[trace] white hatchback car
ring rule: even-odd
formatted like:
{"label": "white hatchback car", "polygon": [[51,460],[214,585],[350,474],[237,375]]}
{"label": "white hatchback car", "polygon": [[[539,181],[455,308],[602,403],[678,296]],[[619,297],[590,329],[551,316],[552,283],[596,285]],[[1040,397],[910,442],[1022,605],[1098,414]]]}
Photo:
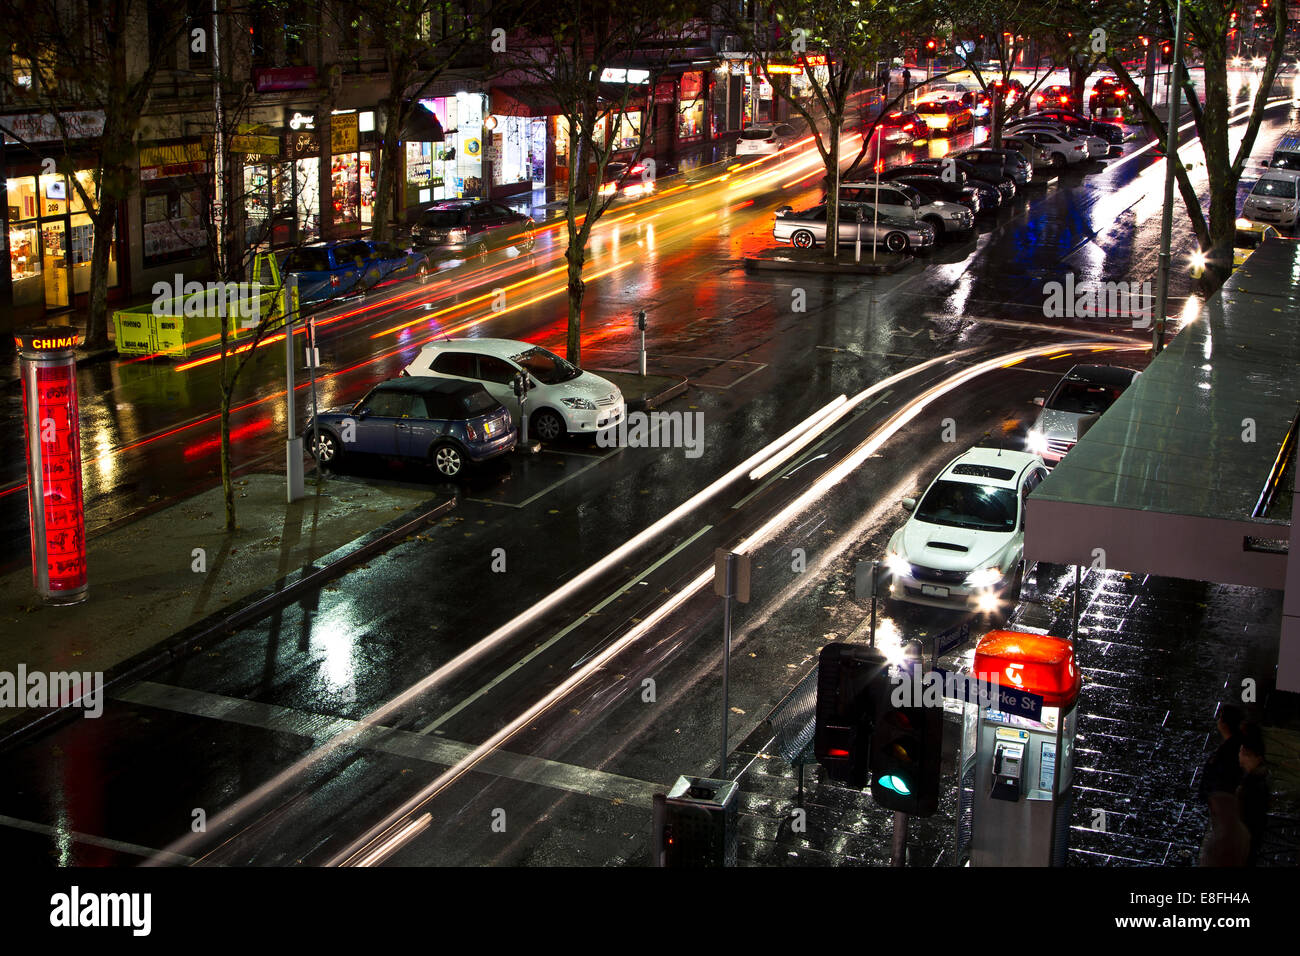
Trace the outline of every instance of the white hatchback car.
{"label": "white hatchback car", "polygon": [[891,539],[884,558],[890,581],[889,597],[899,601],[996,615],[1018,599],[1024,575],[1024,526],[1026,497],[1048,474],[1043,458],[1029,453],[980,447],[971,449],[948,464],[919,500],[904,498],[903,507],[913,513],[904,526]]}
{"label": "white hatchback car", "polygon": [[1021,123],[1008,124],[1006,132],[1018,134],[1030,132],[1050,132],[1066,140],[1083,142],[1086,148],[1086,159],[1104,158],[1109,155],[1110,144],[1101,137],[1076,128],[1072,129],[1064,124],[1047,121],[1025,121]]}
{"label": "white hatchback car", "polygon": [[793,127],[784,123],[778,123],[773,126],[753,126],[742,130],[736,145],[736,157],[771,155],[787,148],[797,141],[799,137]]}
{"label": "white hatchback car", "polygon": [[1270,224],[1286,230],[1295,227],[1300,219],[1300,172],[1276,168],[1269,168],[1263,172],[1260,178],[1254,184],[1243,205],[1242,217],[1254,223]]}
{"label": "white hatchback car", "polygon": [[521,420],[521,410],[512,385],[519,372],[526,371],[532,386],[526,397],[530,436],[549,442],[570,433],[591,433],[620,424],[626,415],[626,404],[619,389],[608,380],[578,368],[548,350],[526,342],[495,338],[465,339],[439,340],[426,345],[402,373],[407,375],[443,377],[477,382],[509,409],[516,424]]}

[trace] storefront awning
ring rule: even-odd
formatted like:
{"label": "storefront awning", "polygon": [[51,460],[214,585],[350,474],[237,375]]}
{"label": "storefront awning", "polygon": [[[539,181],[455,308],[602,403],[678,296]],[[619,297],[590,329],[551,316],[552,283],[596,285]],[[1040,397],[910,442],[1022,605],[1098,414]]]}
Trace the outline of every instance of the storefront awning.
{"label": "storefront awning", "polygon": [[420,103],[416,103],[405,125],[403,132],[403,140],[410,142],[444,142],[446,137],[438,117]]}
{"label": "storefront awning", "polygon": [[491,112],[496,115],[536,117],[558,115],[563,115],[565,111],[552,92],[543,86],[521,86],[493,87],[490,92]]}

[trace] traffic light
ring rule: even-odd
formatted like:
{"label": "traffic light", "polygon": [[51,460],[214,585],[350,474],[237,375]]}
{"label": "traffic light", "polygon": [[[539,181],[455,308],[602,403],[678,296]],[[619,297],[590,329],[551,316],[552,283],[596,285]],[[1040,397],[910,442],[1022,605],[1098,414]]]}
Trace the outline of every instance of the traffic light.
{"label": "traffic light", "polygon": [[887,706],[890,689],[887,660],[881,651],[860,645],[833,643],[822,648],[819,660],[814,736],[814,754],[830,778],[852,787],[861,788],[867,784],[873,721],[882,704]]}
{"label": "traffic light", "polygon": [[943,724],[942,707],[894,707],[886,700],[886,707],[876,717],[871,738],[869,765],[872,776],[871,792],[874,800],[882,807],[919,816],[929,816],[938,809]]}
{"label": "traffic light", "polygon": [[927,56],[934,57],[938,51],[938,40],[931,38],[925,42],[925,49]]}
{"label": "traffic light", "polygon": [[1172,42],[1167,40],[1162,42],[1160,47],[1161,57],[1161,62],[1166,65],[1172,62]]}

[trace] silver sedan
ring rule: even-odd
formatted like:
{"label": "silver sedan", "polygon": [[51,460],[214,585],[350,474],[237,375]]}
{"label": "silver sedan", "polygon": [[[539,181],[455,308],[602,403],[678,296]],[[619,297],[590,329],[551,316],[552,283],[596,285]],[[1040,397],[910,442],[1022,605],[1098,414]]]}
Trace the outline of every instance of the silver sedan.
{"label": "silver sedan", "polygon": [[[875,241],[894,253],[933,247],[935,240],[934,228],[927,223],[884,216],[874,217],[872,207],[858,204],[840,206],[838,229],[841,245],[852,245],[860,235],[866,245]],[[776,210],[773,234],[778,241],[789,242],[797,248],[807,249],[826,245],[827,227],[827,208],[824,204],[796,212],[789,205]],[[863,219],[858,219],[859,210]]]}

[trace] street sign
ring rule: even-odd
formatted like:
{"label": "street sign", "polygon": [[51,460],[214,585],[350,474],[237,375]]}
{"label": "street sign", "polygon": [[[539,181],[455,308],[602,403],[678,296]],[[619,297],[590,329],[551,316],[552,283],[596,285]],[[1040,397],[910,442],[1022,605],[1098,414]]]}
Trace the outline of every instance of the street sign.
{"label": "street sign", "polygon": [[942,680],[944,696],[970,703],[988,702],[999,711],[1012,714],[1036,721],[1041,720],[1043,698],[1014,687],[991,683],[972,676],[958,674],[936,667],[932,671]]}
{"label": "street sign", "polygon": [[970,633],[970,625],[968,621],[960,625],[955,625],[944,631],[934,638],[934,656],[938,657],[967,641]]}
{"label": "street sign", "polygon": [[[733,597],[741,603],[748,603],[750,599],[750,574],[751,560],[749,554],[734,554],[724,549],[715,549],[715,569],[714,588],[716,596],[725,597]],[[732,580],[728,580],[727,567],[729,554],[734,558]]]}
{"label": "street sign", "polygon": [[857,602],[862,603],[870,601],[873,596],[873,587],[878,586],[878,582],[873,579],[873,561],[859,561],[855,569],[855,581]]}

